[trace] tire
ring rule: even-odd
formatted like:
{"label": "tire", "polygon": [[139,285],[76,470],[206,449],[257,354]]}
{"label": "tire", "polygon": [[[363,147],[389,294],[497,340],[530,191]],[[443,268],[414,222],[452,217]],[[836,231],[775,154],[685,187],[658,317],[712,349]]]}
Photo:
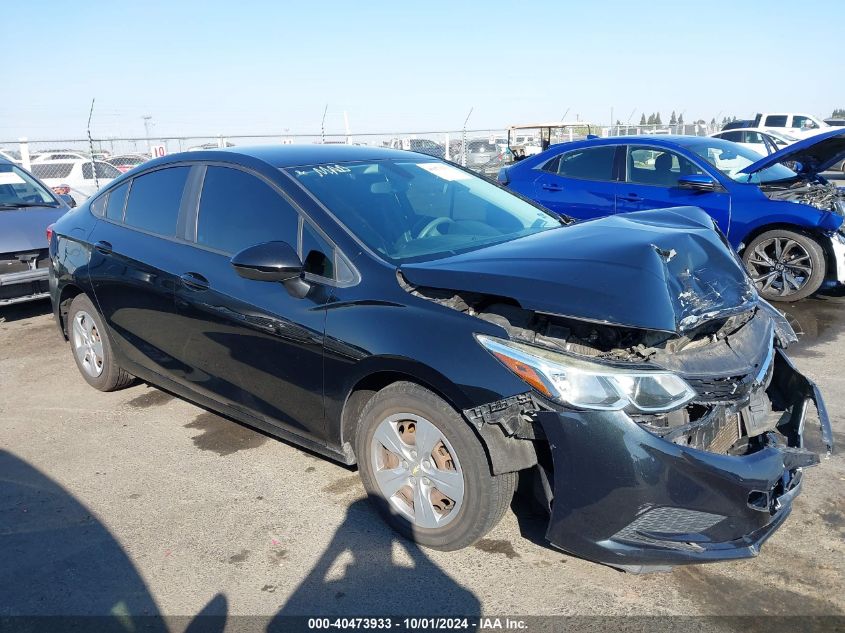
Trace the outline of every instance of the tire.
{"label": "tire", "polygon": [[[517,478],[516,472],[492,476],[484,448],[469,424],[448,404],[432,392],[415,383],[397,382],[378,392],[367,404],[361,414],[355,440],[360,476],[371,500],[391,525],[404,536],[424,546],[443,551],[452,551],[467,547],[485,535],[501,520],[513,497]],[[391,477],[390,490],[398,487],[398,492],[388,497],[382,482]],[[418,455],[413,451],[419,446],[434,446],[429,454],[424,447]],[[394,453],[383,447],[390,443]],[[403,439],[411,438],[413,443],[407,444]],[[438,489],[439,484],[448,495]],[[461,482],[459,496],[457,484]]]}
{"label": "tire", "polygon": [[134,381],[134,377],[118,365],[114,357],[112,346],[101,316],[87,296],[81,293],[73,299],[68,312],[68,334],[74,359],[82,376],[92,387],[105,392],[117,390],[127,387]]}
{"label": "tire", "polygon": [[760,294],[768,301],[798,301],[811,295],[818,290],[826,276],[826,261],[823,248],[816,240],[803,234],[785,229],[775,229],[764,233],[755,238],[744,251],[742,259]]}

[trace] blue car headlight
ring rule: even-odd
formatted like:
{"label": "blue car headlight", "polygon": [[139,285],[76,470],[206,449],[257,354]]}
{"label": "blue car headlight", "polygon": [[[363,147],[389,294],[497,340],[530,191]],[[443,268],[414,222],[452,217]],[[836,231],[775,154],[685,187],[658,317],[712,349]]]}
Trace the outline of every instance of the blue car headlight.
{"label": "blue car headlight", "polygon": [[476,335],[477,341],[515,375],[545,396],[562,404],[584,409],[603,410],[628,410],[645,413],[654,413],[670,411],[685,405],[695,397],[695,392],[683,378],[671,372],[660,370],[631,370],[604,365],[535,346],[484,335]]}

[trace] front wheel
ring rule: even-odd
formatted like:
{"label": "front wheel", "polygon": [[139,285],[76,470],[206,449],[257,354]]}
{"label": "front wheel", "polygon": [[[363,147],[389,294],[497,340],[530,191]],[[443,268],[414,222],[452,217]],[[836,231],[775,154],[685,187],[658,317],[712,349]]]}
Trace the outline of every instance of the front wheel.
{"label": "front wheel", "polygon": [[393,527],[408,538],[431,548],[447,551],[461,549],[481,538],[500,521],[511,501],[515,489],[516,473],[492,475],[481,442],[465,420],[449,405],[430,391],[414,383],[400,382],[388,386],[373,397],[362,412],[355,441],[361,478],[370,497]]}
{"label": "front wheel", "polygon": [[759,292],[768,301],[796,301],[806,298],[818,290],[826,276],[826,263],[823,248],[816,240],[800,233],[784,229],[775,229],[761,234],[750,243],[743,253],[743,261]]}

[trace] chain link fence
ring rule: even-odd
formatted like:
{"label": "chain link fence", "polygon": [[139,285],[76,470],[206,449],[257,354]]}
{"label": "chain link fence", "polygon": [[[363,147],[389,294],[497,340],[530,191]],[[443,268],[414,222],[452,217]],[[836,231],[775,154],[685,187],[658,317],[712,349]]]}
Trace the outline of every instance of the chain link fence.
{"label": "chain link fence", "polygon": [[590,135],[602,137],[677,134],[707,135],[718,130],[702,122],[677,125],[624,125],[601,126],[578,122],[559,127],[545,126],[517,126],[510,129],[483,129],[382,133],[340,134],[336,133],[300,134],[295,133],[242,135],[139,138],[16,140],[0,141],[0,156],[20,164],[57,192],[70,194],[78,204],[123,173],[155,157],[181,152],[251,145],[284,144],[341,144],[390,148],[418,152],[453,161],[488,177],[495,177],[500,169],[513,161],[515,152],[520,157],[536,154],[551,145],[583,139]]}

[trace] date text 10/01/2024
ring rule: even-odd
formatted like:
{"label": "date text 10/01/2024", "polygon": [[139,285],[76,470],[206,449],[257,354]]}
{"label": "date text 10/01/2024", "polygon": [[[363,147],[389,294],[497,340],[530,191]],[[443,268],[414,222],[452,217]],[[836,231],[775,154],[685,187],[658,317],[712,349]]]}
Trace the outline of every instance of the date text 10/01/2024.
{"label": "date text 10/01/2024", "polygon": [[476,619],[432,617],[394,618],[386,617],[366,618],[358,617],[356,618],[309,618],[308,623],[308,629],[366,629],[433,630],[524,630],[528,627],[525,620],[493,617],[484,617]]}

